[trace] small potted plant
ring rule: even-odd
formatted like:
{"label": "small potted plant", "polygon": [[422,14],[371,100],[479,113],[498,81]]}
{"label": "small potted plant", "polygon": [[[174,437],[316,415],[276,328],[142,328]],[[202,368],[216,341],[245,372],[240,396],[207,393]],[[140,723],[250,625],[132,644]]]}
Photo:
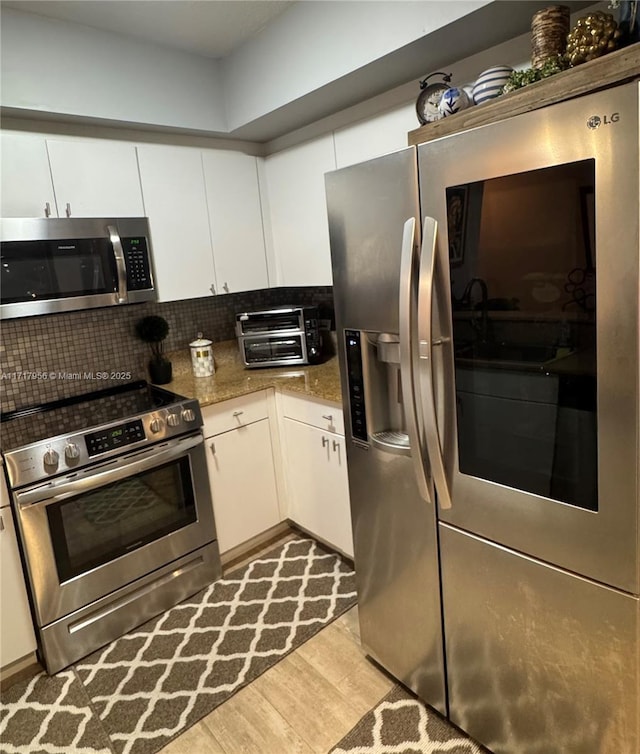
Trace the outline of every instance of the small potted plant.
{"label": "small potted plant", "polygon": [[164,341],[169,331],[169,325],[162,316],[150,315],[142,318],[135,325],[136,336],[144,342],[149,344],[152,356],[148,364],[150,376],[153,383],[161,385],[171,382],[172,376],[172,364],[164,355]]}

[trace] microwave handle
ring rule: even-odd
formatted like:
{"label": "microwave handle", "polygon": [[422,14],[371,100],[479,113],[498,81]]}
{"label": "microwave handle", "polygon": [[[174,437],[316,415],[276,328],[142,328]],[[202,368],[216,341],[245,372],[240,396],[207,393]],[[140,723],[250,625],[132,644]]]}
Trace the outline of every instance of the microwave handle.
{"label": "microwave handle", "polygon": [[118,291],[114,294],[116,303],[121,304],[127,302],[127,294],[126,265],[125,258],[121,240],[116,226],[112,225],[108,225],[107,230],[109,234],[110,240],[113,246],[118,278]]}

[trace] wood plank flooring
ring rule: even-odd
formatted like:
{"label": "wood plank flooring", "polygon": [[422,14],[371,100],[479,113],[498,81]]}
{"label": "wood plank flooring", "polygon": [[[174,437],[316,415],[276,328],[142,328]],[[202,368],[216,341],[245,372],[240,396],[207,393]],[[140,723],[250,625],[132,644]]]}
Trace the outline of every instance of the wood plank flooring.
{"label": "wood plank flooring", "polygon": [[359,642],[357,608],[356,606],[321,631],[164,748],[161,754],[325,754],[394,686],[394,681],[366,658]]}

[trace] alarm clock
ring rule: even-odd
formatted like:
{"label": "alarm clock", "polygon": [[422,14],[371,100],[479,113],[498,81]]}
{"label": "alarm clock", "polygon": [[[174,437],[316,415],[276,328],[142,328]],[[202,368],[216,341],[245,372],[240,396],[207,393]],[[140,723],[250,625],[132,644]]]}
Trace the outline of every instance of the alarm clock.
{"label": "alarm clock", "polygon": [[[452,74],[440,72],[436,72],[429,75],[419,83],[421,91],[416,102],[416,111],[418,119],[421,125],[436,121],[442,118],[443,114],[439,109],[440,100],[444,92],[450,88],[449,84]],[[442,82],[427,83],[432,76],[443,76]]]}

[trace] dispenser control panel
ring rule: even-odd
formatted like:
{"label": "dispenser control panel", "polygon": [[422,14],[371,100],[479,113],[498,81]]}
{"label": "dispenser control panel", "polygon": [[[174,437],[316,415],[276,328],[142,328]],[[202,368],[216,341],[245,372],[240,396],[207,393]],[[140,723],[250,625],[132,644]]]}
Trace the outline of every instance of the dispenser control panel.
{"label": "dispenser control panel", "polygon": [[367,425],[366,421],[361,341],[361,332],[356,330],[345,330],[345,339],[347,368],[350,404],[352,435],[354,439],[364,442],[368,441]]}

